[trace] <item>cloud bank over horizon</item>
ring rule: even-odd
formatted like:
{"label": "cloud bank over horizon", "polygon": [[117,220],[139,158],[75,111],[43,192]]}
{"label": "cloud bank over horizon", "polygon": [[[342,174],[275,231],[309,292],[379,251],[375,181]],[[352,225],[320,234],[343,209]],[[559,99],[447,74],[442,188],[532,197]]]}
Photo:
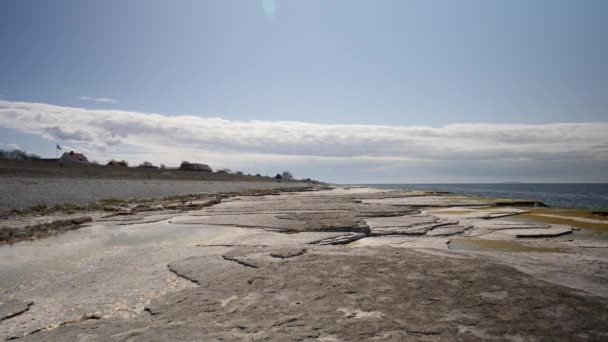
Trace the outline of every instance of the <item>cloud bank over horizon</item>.
{"label": "cloud bank over horizon", "polygon": [[254,173],[269,173],[286,169],[298,176],[338,182],[487,182],[508,180],[531,181],[608,181],[608,122],[583,123],[517,124],[454,124],[440,127],[336,124],[332,125],[289,121],[233,121],[220,118],[185,115],[167,115],[129,111],[75,108],[39,103],[6,101],[0,100],[0,126],[42,137],[51,143],[60,142],[68,148],[83,151],[93,159],[125,158],[133,162],[147,161],[176,165],[182,160],[205,162],[216,168],[228,167]]}

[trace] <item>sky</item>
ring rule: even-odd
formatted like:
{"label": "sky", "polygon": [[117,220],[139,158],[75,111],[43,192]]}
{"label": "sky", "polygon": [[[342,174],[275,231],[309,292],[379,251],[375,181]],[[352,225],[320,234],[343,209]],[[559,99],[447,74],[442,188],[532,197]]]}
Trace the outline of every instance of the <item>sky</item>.
{"label": "sky", "polygon": [[251,173],[273,174],[287,169],[297,176],[336,182],[362,183],[539,182],[608,182],[608,2],[601,0],[514,0],[410,1],[306,0],[189,0],[173,1],[143,0],[65,1],[0,0],[0,149],[19,148],[53,158],[56,144],[84,153],[93,160],[128,159],[133,165],[145,160],[172,166],[184,160],[207,163],[214,169],[227,168]]}

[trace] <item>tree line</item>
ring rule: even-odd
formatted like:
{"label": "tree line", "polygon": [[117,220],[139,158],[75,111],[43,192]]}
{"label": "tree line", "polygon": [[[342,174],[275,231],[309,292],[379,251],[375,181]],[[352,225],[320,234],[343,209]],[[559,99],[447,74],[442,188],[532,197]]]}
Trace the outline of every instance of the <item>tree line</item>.
{"label": "tree line", "polygon": [[36,160],[41,158],[38,154],[28,153],[24,151],[18,149],[10,150],[12,151],[4,150],[0,149],[0,159],[21,160]]}

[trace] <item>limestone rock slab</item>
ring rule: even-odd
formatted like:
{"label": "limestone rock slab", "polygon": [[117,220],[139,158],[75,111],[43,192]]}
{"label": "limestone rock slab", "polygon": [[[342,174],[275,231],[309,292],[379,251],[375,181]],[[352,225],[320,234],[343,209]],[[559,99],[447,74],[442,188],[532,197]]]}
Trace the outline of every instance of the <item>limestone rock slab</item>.
{"label": "limestone rock slab", "polygon": [[117,319],[80,322],[26,336],[25,341],[52,340],[159,341],[168,340],[190,340],[359,341],[363,340],[392,341],[410,340],[435,341],[476,340],[475,335],[488,340],[601,340],[608,332],[608,302],[602,298],[577,295],[567,288],[539,281],[512,268],[487,262],[480,258],[471,258],[466,261],[422,253],[401,248],[326,248],[314,250],[295,258],[269,260],[268,251],[238,249],[233,254],[257,260],[257,269],[219,258],[199,257],[173,262],[172,268],[196,282],[199,286],[175,292],[154,300],[148,307],[147,314],[133,319]]}

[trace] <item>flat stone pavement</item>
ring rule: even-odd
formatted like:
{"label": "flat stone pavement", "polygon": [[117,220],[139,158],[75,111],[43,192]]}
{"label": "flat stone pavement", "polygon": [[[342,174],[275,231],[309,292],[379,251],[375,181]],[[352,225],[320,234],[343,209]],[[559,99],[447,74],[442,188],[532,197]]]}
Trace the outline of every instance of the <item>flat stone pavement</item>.
{"label": "flat stone pavement", "polygon": [[[552,238],[573,228],[540,223],[500,221],[496,219],[525,212],[520,208],[494,207],[495,199],[468,199],[461,196],[354,188],[264,196],[245,196],[228,199],[219,204],[172,218],[174,224],[199,224],[237,226],[240,233],[174,252],[164,249],[157,254],[167,258],[166,270],[188,284],[171,291],[162,291],[144,302],[143,310],[130,315],[95,314],[98,304],[117,299],[116,284],[111,294],[74,289],[71,300],[90,301],[92,307],[81,309],[78,319],[49,320],[54,323],[31,330],[22,339],[32,341],[421,341],[608,341],[608,243],[600,241],[571,241]],[[153,277],[167,276],[154,273],[139,281],[138,274],[147,272],[145,268],[131,270],[131,274],[112,274],[107,266],[87,270],[109,286],[119,283],[126,298],[133,293],[129,283],[142,292]],[[449,250],[450,239],[491,242],[496,250]],[[30,302],[26,292],[14,294],[22,305]],[[520,238],[527,230],[542,238]],[[155,253],[148,253],[139,263],[156,258]],[[36,311],[35,301],[26,315]],[[0,324],[11,324],[11,317]]]}
{"label": "flat stone pavement", "polygon": [[499,340],[526,341],[542,340],[553,341],[600,340],[608,337],[608,300],[573,294],[566,288],[538,281],[509,267],[492,264],[479,259],[466,261],[417,253],[409,250],[386,247],[358,249],[334,248],[315,248],[288,258],[274,258],[270,248],[240,247],[223,254],[194,257],[173,262],[169,266],[174,272],[195,282],[197,286],[163,296],[153,301],[141,316],[133,319],[88,320],[28,336],[25,340],[167,341],[172,340],[193,341],[208,340],[243,341],[407,341],[466,341]]}

